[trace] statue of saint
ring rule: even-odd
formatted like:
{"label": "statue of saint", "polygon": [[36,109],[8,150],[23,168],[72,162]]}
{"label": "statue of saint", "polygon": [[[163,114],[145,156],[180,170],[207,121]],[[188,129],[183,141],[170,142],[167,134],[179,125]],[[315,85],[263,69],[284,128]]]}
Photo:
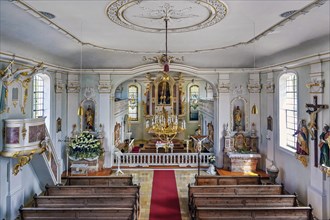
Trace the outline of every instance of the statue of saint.
{"label": "statue of saint", "polygon": [[94,113],[90,105],[89,104],[85,114],[86,124],[86,129],[90,130],[94,130]]}
{"label": "statue of saint", "polygon": [[320,165],[324,165],[328,167],[330,167],[330,133],[330,129],[329,125],[325,125],[323,128],[322,132],[320,136],[320,141],[319,145],[320,149]]}
{"label": "statue of saint", "polygon": [[238,105],[234,111],[234,115],[233,113],[234,120],[235,128],[239,128],[237,127],[241,126],[242,114],[242,113]]}
{"label": "statue of saint", "polygon": [[308,140],[308,130],[306,125],[305,120],[301,120],[299,126],[298,130],[293,134],[293,136],[297,135],[297,154],[305,155],[309,155]]}

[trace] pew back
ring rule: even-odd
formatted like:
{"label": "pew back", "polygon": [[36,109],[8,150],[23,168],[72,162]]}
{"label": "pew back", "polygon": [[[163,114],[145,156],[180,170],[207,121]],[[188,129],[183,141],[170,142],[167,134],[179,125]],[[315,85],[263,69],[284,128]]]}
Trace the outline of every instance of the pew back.
{"label": "pew back", "polygon": [[106,220],[121,220],[125,219],[130,220],[135,220],[138,218],[135,214],[134,208],[21,208],[20,211],[22,220],[49,220],[53,219],[60,220],[74,220],[78,219],[91,220],[99,219]]}
{"label": "pew back", "polygon": [[138,203],[137,196],[131,196],[124,194],[114,194],[116,195],[106,196],[101,195],[97,196],[34,196],[34,207],[47,208],[66,208],[75,207],[73,208],[84,207],[99,208],[104,207],[121,208],[125,208],[134,207],[134,205],[138,208]]}
{"label": "pew back", "polygon": [[192,200],[193,206],[202,207],[226,207],[230,208],[239,207],[292,207],[297,206],[296,195],[237,195],[232,196],[224,195],[216,195],[194,194]]}
{"label": "pew back", "polygon": [[104,186],[113,186],[120,185],[118,186],[129,185],[133,185],[133,179],[132,175],[128,176],[72,176],[64,177],[62,178],[63,182],[66,182],[66,185],[85,185]]}
{"label": "pew back", "polygon": [[52,196],[79,195],[100,195],[117,194],[121,194],[125,193],[127,195],[135,195],[139,193],[139,190],[140,186],[110,186],[112,187],[106,186],[55,186],[45,186],[46,190],[45,195],[48,196]]}
{"label": "pew back", "polygon": [[261,178],[258,174],[258,176],[211,176],[196,175],[195,178],[195,185],[256,185],[261,184]]}
{"label": "pew back", "polygon": [[218,219],[236,219],[253,220],[287,220],[294,219],[305,220],[312,220],[312,209],[309,207],[261,207],[239,208],[227,208],[205,207],[196,207],[196,213],[195,220]]}

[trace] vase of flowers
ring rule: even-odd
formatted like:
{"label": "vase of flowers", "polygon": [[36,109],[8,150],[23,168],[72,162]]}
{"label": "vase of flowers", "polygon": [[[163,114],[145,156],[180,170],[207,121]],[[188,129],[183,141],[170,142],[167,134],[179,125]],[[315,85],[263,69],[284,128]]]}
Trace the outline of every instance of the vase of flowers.
{"label": "vase of flowers", "polygon": [[103,152],[100,141],[93,135],[87,131],[84,131],[79,135],[72,139],[68,147],[68,155],[71,160],[85,160],[92,161],[98,159],[98,158]]}
{"label": "vase of flowers", "polygon": [[215,155],[211,155],[208,157],[209,167],[207,171],[208,174],[215,175],[216,173],[214,163],[215,165],[216,159]]}

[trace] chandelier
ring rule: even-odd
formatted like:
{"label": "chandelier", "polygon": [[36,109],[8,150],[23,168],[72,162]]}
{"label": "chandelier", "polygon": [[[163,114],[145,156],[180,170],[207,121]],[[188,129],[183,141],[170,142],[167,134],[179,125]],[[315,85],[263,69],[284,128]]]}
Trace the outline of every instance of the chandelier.
{"label": "chandelier", "polygon": [[[158,138],[168,146],[172,141],[176,135],[186,129],[186,124],[185,120],[179,120],[177,115],[173,113],[173,109],[170,114],[165,106],[166,104],[166,100],[171,99],[166,92],[166,87],[170,77],[169,74],[169,62],[167,53],[168,49],[167,43],[168,25],[169,17],[166,15],[164,19],[165,23],[165,53],[164,55],[165,59],[163,73],[160,84],[162,82],[160,97],[161,111],[156,112],[150,119],[146,121],[146,128],[147,132],[151,134],[155,134]],[[166,152],[166,147],[165,150]]]}

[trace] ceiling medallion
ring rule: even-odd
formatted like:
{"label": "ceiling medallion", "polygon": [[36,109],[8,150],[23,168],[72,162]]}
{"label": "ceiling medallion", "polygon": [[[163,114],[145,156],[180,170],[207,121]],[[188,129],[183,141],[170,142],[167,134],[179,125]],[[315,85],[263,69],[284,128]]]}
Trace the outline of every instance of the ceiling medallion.
{"label": "ceiling medallion", "polygon": [[168,29],[168,32],[187,32],[205,28],[213,25],[221,21],[227,15],[227,6],[219,0],[204,0],[186,1],[182,0],[178,1],[170,1],[162,2],[154,0],[149,1],[133,0],[117,0],[107,6],[106,11],[107,15],[111,21],[121,26],[138,31],[147,32],[164,32],[163,23],[164,17],[168,17],[172,27]]}

